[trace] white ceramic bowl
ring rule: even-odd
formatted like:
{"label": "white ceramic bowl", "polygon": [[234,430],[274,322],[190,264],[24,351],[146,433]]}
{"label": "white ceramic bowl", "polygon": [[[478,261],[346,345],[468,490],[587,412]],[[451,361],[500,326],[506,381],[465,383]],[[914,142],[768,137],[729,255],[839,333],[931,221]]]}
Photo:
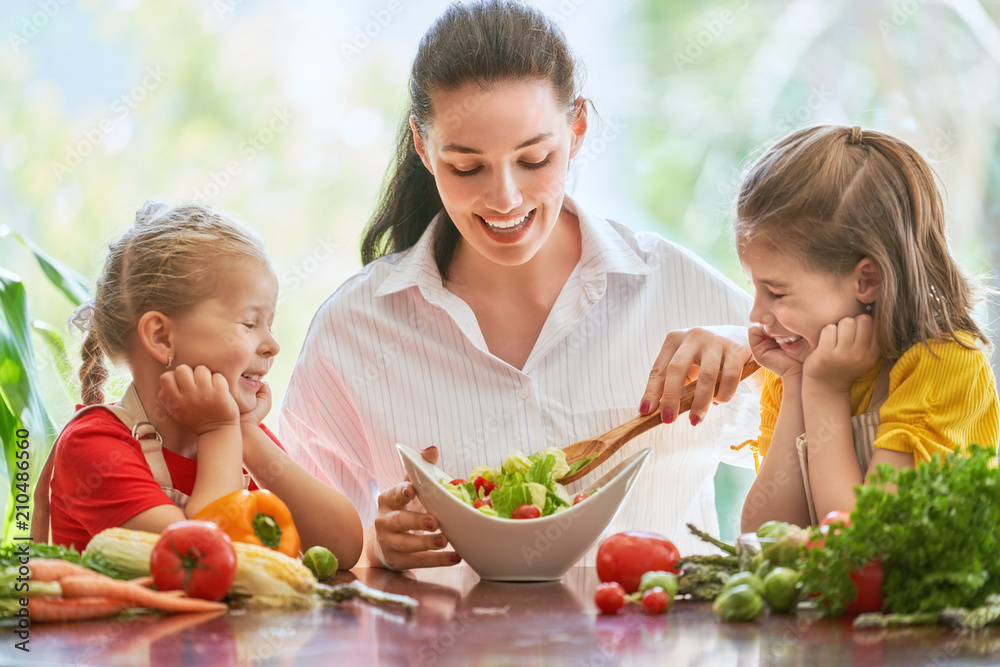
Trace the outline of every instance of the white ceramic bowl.
{"label": "white ceramic bowl", "polygon": [[500,581],[546,581],[560,579],[597,540],[627,497],[650,454],[648,447],[635,453],[587,489],[600,487],[600,491],[586,500],[559,513],[536,519],[518,520],[497,518],[482,513],[458,499],[444,489],[438,480],[452,477],[425,461],[418,452],[405,445],[397,444],[404,467],[424,507],[438,519],[452,546],[482,579]]}

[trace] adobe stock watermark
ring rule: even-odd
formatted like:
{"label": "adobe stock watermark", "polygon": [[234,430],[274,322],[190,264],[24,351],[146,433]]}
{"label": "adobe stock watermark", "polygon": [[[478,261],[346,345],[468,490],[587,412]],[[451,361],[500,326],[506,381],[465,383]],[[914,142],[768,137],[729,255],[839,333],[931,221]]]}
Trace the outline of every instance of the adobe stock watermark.
{"label": "adobe stock watermark", "polygon": [[939,162],[949,155],[962,136],[957,131],[952,128],[938,128],[934,136],[930,149],[921,152],[924,158],[931,163]]}
{"label": "adobe stock watermark", "polygon": [[79,166],[97,147],[101,146],[107,136],[139,106],[167,78],[167,72],[158,66],[146,66],[142,80],[128,91],[113,101],[110,107],[111,116],[103,118],[97,125],[84,131],[83,138],[74,144],[67,146],[63,162],[53,162],[53,171],[60,181]]}
{"label": "adobe stock watermark", "polygon": [[832,92],[828,90],[825,84],[821,84],[819,87],[813,86],[805,102],[794,110],[780,118],[775,127],[778,132],[783,134],[803,125],[832,98]]}
{"label": "adobe stock watermark", "polygon": [[69,1],[67,0],[40,0],[37,5],[38,10],[22,18],[18,32],[8,32],[8,43],[13,51],[17,52],[44,29]]}
{"label": "adobe stock watermark", "polygon": [[354,27],[351,42],[341,42],[340,49],[343,56],[348,63],[363,50],[388,27],[392,20],[402,12],[402,0],[390,0],[383,8],[369,12],[371,19],[362,24]]}
{"label": "adobe stock watermark", "polygon": [[693,65],[717,39],[723,35],[727,28],[737,20],[737,12],[749,7],[750,0],[735,0],[732,9],[723,9],[702,22],[702,29],[689,38],[682,49],[673,52],[673,61],[679,72]]}
{"label": "adobe stock watermark", "polygon": [[889,20],[883,18],[878,20],[876,25],[883,37],[887,39],[911,19],[926,2],[926,0],[905,0],[902,2],[893,3],[890,15]]}
{"label": "adobe stock watermark", "polygon": [[596,136],[588,133],[582,147],[573,160],[577,171],[581,172],[585,170],[601,155],[607,151],[609,147],[619,139],[627,125],[621,121],[621,118],[612,118],[606,123],[601,123],[600,131]]}
{"label": "adobe stock watermark", "polygon": [[285,109],[274,109],[265,126],[239,144],[237,153],[243,158],[230,160],[221,168],[212,172],[208,181],[202,188],[195,190],[193,197],[194,202],[201,205],[207,205],[214,199],[242,173],[243,167],[250,163],[279,135],[286,130],[294,119],[293,115]]}
{"label": "adobe stock watermark", "polygon": [[279,305],[285,301],[289,293],[295,291],[323,266],[333,259],[340,244],[333,240],[332,234],[325,237],[317,237],[312,251],[302,258],[296,261],[286,270],[281,275],[281,283],[286,286],[281,292],[277,301]]}

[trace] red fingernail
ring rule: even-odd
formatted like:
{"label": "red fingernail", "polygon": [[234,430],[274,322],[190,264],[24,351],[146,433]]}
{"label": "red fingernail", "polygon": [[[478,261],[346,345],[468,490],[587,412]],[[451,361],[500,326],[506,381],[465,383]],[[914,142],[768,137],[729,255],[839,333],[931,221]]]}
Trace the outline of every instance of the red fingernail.
{"label": "red fingernail", "polygon": [[413,492],[412,487],[408,487],[403,490],[403,491],[404,498],[408,500],[412,498],[413,494]]}
{"label": "red fingernail", "polygon": [[434,520],[431,518],[427,518],[424,522],[426,529],[430,531],[435,529],[434,528]]}
{"label": "red fingernail", "polygon": [[433,445],[427,447],[420,451],[425,452],[433,449],[437,449],[435,445],[434,447]]}
{"label": "red fingernail", "polygon": [[700,423],[702,418],[698,415],[693,413],[690,417],[690,422],[692,426],[696,426]]}
{"label": "red fingernail", "polygon": [[453,554],[450,558],[450,562],[454,564],[460,563],[462,559],[458,554]]}
{"label": "red fingernail", "polygon": [[675,419],[675,415],[672,409],[666,407],[661,414],[662,422],[667,424],[672,423]]}
{"label": "red fingernail", "polygon": [[647,400],[643,400],[640,406],[640,414],[645,414],[649,411],[650,407],[650,402]]}
{"label": "red fingernail", "polygon": [[439,535],[439,536],[434,539],[434,543],[436,547],[442,548],[444,547],[446,543],[444,537]]}

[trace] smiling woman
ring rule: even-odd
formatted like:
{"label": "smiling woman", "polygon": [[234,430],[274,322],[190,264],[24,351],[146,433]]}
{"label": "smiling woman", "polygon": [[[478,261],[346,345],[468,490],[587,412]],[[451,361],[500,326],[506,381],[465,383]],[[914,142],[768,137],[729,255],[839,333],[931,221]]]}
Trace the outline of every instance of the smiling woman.
{"label": "smiling woman", "polygon": [[[367,525],[366,548],[371,564],[398,569],[458,563],[462,554],[441,550],[450,542],[435,516],[409,504],[415,495],[395,454],[397,442],[422,449],[454,478],[481,464],[496,465],[517,448],[529,453],[593,437],[641,413],[657,412],[667,424],[676,420],[682,383],[698,376],[697,391],[688,422],[642,435],[606,462],[603,473],[647,445],[657,453],[641,496],[626,504],[609,530],[642,529],[666,533],[689,554],[705,548],[682,527],[689,520],[717,533],[713,477],[728,448],[756,426],[751,392],[737,385],[749,351],[744,327],[749,304],[746,294],[687,251],[652,234],[640,234],[583,210],[565,194],[567,170],[585,142],[588,112],[574,60],[558,27],[537,9],[520,2],[503,0],[452,5],[425,34],[411,70],[409,109],[383,196],[361,245],[366,267],[330,296],[314,318],[282,407],[280,427],[292,457],[353,500]],[[709,412],[715,381],[721,377],[718,402],[740,399]]]}

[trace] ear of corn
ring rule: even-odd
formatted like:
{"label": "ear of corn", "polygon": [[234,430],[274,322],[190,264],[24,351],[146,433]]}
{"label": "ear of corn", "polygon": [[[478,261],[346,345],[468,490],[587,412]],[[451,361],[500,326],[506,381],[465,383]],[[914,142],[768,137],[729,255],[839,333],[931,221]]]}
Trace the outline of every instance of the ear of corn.
{"label": "ear of corn", "polygon": [[[229,594],[267,598],[265,606],[302,605],[311,601],[317,581],[307,567],[299,560],[265,547],[241,542],[233,542],[237,557],[237,573]],[[158,534],[115,527],[104,530],[92,538],[83,554],[85,559],[89,554],[99,555],[112,561],[118,568],[132,576],[137,577],[150,575],[149,563],[152,550],[160,538]]]}

